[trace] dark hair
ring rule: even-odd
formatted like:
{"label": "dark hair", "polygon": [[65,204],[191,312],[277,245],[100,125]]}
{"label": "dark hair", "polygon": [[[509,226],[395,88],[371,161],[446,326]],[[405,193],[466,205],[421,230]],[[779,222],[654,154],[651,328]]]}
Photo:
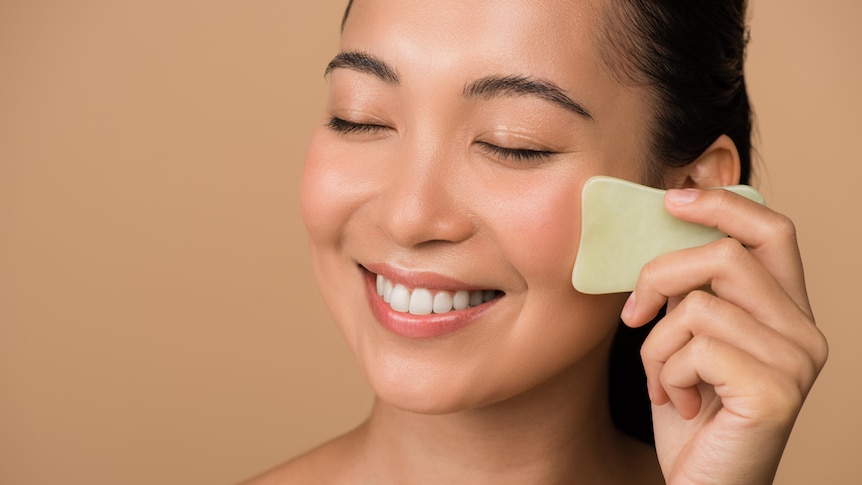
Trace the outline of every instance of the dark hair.
{"label": "dark hair", "polygon": [[[725,134],[735,143],[740,157],[740,183],[748,183],[752,172],[751,141],[752,117],[744,76],[744,64],[748,35],[745,19],[747,0],[608,0],[604,12],[604,23],[599,44],[601,58],[621,83],[646,87],[652,94],[653,118],[647,179],[650,183],[661,186],[664,168],[684,166],[698,158],[720,135]],[[620,323],[611,349],[609,369],[611,413],[617,428],[643,441],[654,442],[650,405],[646,390],[646,380],[639,355],[642,344],[651,329],[663,316],[663,312],[644,328],[631,329]]]}
{"label": "dark hair", "polygon": [[[665,168],[685,166],[699,157],[720,135],[725,134],[736,144],[741,164],[740,183],[748,183],[752,172],[751,141],[752,117],[743,70],[748,34],[745,20],[747,0],[606,0],[598,45],[599,54],[610,71],[622,84],[646,87],[650,92],[654,118],[650,129],[651,143],[646,178],[649,183],[660,186]],[[632,436],[650,443],[654,442],[650,406],[646,390],[646,381],[639,353],[648,332],[662,316],[663,312],[650,325],[637,329],[631,329],[620,323],[610,352],[610,381],[609,385],[611,413],[617,427]],[[349,0],[342,24],[343,29],[354,0]]]}
{"label": "dark hair", "polygon": [[651,129],[651,170],[646,179],[660,186],[662,168],[683,166],[693,161],[722,134],[729,136],[736,145],[741,161],[740,183],[748,183],[751,175],[751,141],[752,117],[744,76],[744,65],[748,34],[745,18],[747,0],[608,0],[604,9],[604,23],[598,44],[600,55],[608,67],[621,83],[646,87],[652,94],[651,99],[655,115]]}

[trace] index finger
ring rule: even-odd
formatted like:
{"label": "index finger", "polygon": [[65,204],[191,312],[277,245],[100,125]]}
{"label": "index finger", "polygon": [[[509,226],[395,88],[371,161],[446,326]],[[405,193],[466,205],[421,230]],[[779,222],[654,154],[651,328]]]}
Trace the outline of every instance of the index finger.
{"label": "index finger", "polygon": [[797,239],[795,226],[789,218],[760,204],[726,190],[714,189],[670,189],[665,196],[665,206],[669,213],[683,220],[717,228],[745,245],[751,253],[775,278],[784,289],[808,316],[812,315],[805,285],[804,274]]}

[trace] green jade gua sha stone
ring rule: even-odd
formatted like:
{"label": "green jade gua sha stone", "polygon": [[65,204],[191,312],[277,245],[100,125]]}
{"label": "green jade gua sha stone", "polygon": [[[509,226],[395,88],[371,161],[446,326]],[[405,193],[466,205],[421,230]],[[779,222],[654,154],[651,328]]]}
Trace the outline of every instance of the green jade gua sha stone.
{"label": "green jade gua sha stone", "polygon": [[[715,228],[679,220],[665,210],[663,202],[665,191],[606,176],[597,176],[589,179],[582,189],[582,223],[580,243],[572,274],[572,283],[575,289],[585,294],[601,294],[633,291],[642,267],[657,256],[681,249],[704,245],[728,236]],[[745,184],[721,188],[734,192],[764,205],[764,199],[756,190]]]}

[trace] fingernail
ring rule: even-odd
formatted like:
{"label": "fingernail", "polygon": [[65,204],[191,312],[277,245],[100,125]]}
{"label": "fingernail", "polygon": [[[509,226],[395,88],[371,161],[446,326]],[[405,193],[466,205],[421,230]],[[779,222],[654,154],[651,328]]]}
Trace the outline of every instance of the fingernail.
{"label": "fingernail", "polygon": [[681,205],[687,204],[692,202],[699,196],[698,191],[694,190],[686,189],[671,189],[667,191],[666,198],[669,202],[676,204]]}
{"label": "fingernail", "polygon": [[628,298],[622,310],[621,317],[624,321],[628,321],[633,315],[635,307],[635,303],[636,297],[635,292],[632,292]]}

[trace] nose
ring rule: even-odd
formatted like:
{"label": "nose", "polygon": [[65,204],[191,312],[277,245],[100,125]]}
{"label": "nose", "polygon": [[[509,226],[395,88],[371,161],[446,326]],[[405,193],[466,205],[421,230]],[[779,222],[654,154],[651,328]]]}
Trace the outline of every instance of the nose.
{"label": "nose", "polygon": [[412,153],[401,153],[398,159],[389,164],[390,170],[386,181],[382,184],[376,212],[377,224],[393,242],[404,248],[413,248],[430,243],[456,243],[467,239],[474,233],[474,221],[470,214],[470,205],[458,172],[458,161],[440,154],[423,156],[413,149]]}

